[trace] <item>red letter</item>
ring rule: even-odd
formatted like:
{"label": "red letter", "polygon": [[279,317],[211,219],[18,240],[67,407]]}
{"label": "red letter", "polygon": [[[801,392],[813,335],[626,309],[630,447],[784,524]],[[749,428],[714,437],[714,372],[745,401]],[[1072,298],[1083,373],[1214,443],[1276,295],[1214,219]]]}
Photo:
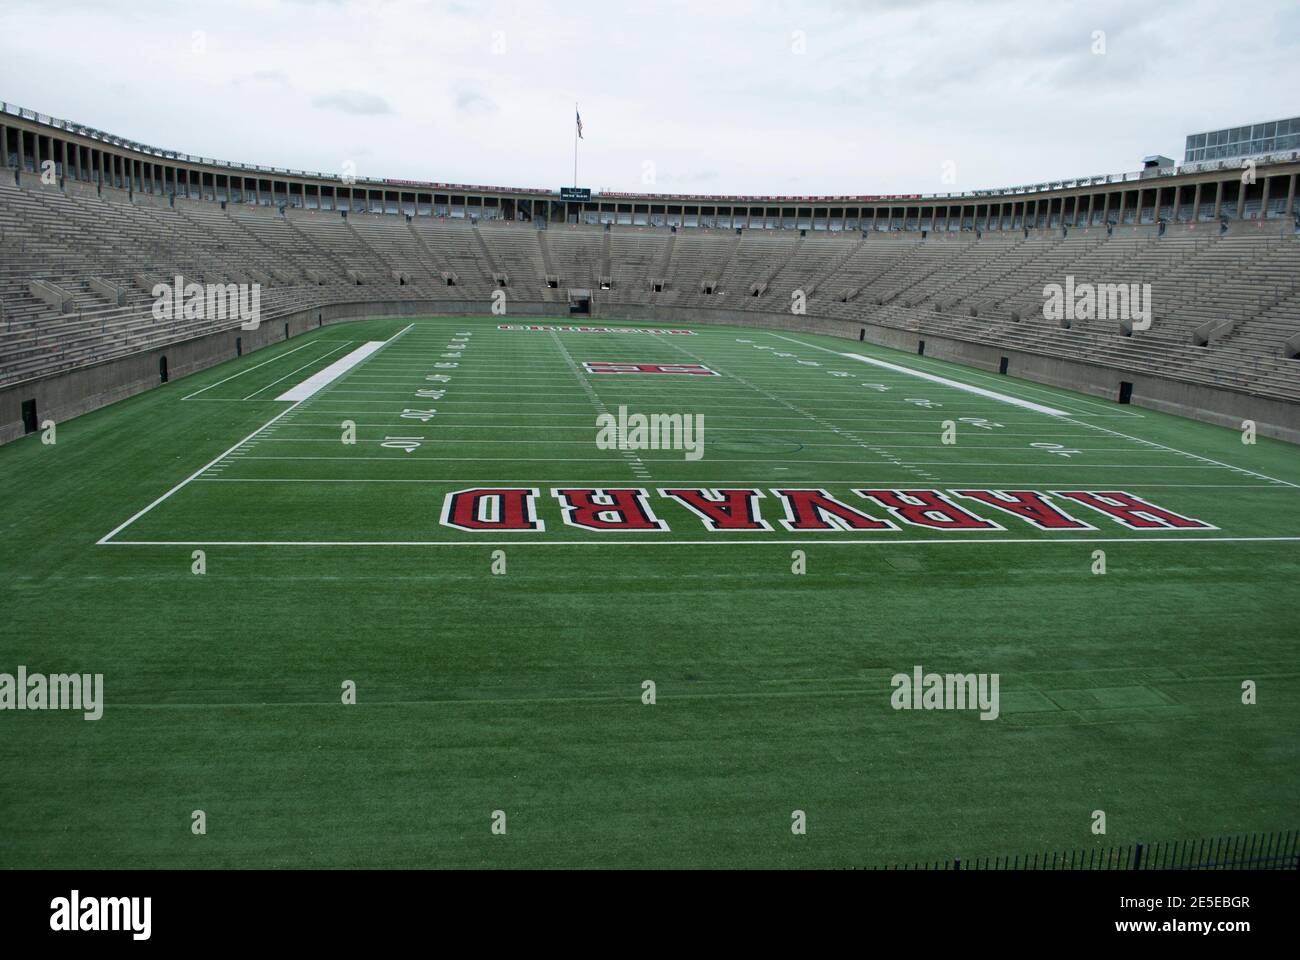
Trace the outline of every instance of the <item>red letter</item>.
{"label": "red letter", "polygon": [[1086,491],[1052,491],[1057,495],[1071,499],[1106,514],[1119,523],[1131,529],[1218,529],[1210,524],[1165,510],[1132,495],[1121,491],[1092,492]]}
{"label": "red letter", "polygon": [[757,500],[764,495],[758,489],[660,489],[658,494],[677,500],[702,519],[707,528],[712,531],[768,531],[772,527],[760,517]]}
{"label": "red letter", "polygon": [[552,495],[560,499],[565,524],[590,530],[646,531],[668,530],[666,525],[655,517],[646,500],[647,494],[644,489],[565,489],[553,488]]}
{"label": "red letter", "polygon": [[524,488],[501,489],[489,488],[459,490],[446,495],[441,520],[442,525],[470,531],[544,531],[544,522],[537,518],[536,507],[537,490]]}
{"label": "red letter", "polygon": [[1090,525],[1076,519],[1057,508],[1046,496],[1034,491],[1014,491],[973,489],[951,491],[959,496],[974,499],[1013,515],[1042,530],[1077,529],[1096,529]]}
{"label": "red letter", "polygon": [[866,530],[897,529],[892,523],[875,519],[844,504],[822,489],[773,489],[774,493],[782,499],[786,515],[780,522],[789,531],[809,530]]}
{"label": "red letter", "polygon": [[983,519],[965,510],[949,500],[936,490],[886,490],[856,489],[857,495],[877,501],[899,520],[910,525],[945,530],[1001,530],[1000,525]]}

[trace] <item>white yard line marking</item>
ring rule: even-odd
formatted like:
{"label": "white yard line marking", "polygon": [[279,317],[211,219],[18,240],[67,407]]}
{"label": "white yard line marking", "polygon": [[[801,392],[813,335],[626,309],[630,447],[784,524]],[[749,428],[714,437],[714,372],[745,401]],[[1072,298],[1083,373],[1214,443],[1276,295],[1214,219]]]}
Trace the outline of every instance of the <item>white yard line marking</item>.
{"label": "white yard line marking", "polygon": [[926,372],[907,368],[899,365],[853,353],[844,353],[840,356],[896,372],[905,372],[917,378],[940,384],[947,387],[1047,415],[1061,417],[1069,415],[1066,411],[1036,403]]}
{"label": "white yard line marking", "polygon": [[261,363],[255,365],[200,389],[182,398],[182,400],[188,400],[208,390],[244,375],[263,366],[277,361],[290,354],[314,345],[321,341],[312,341],[290,350],[285,351]]}
{"label": "white yard line marking", "polygon": [[[180,482],[97,541],[97,545],[110,545],[115,542],[111,539],[118,533],[152,510],[192,482],[207,470],[213,467],[228,456],[238,457],[243,455],[236,452],[263,431],[298,408],[304,400],[298,400],[272,418],[210,462]],[[387,341],[381,342],[381,346],[391,343],[414,325],[410,324]]]}
{"label": "white yard line marking", "polygon": [[[280,377],[242,399],[247,400],[252,400],[260,394],[307,368],[344,349],[350,342],[345,342],[339,346]],[[283,398],[276,398],[278,402]]]}
{"label": "white yard line marking", "polygon": [[369,341],[276,398],[281,401],[300,402],[314,395],[391,341]]}
{"label": "white yard line marking", "polygon": [[[371,478],[293,478],[283,477],[261,478],[234,478],[203,476],[195,482],[250,483],[376,483],[496,486],[523,486],[545,484],[603,487],[617,486],[621,481],[608,479],[598,480],[575,480],[571,478],[538,479],[530,478],[524,480],[428,478],[389,479]],[[1125,481],[1125,487],[1191,489],[1249,489],[1282,492],[1288,488],[1273,484],[1200,484],[1132,483]],[[720,485],[753,486],[773,483],[772,478],[718,479],[655,480],[657,485],[698,487],[704,484],[715,487]],[[886,480],[781,478],[781,485],[801,484],[821,486],[888,486],[898,483],[897,479]],[[938,488],[973,487],[1000,489],[1014,489],[1027,483],[1022,478],[1013,482],[970,481],[962,482],[935,479]],[[1060,481],[1036,481],[1040,483],[1052,483]]]}
{"label": "white yard line marking", "polygon": [[283,417],[298,406],[297,402],[281,412],[185,479],[170,489],[147,506],[116,527],[96,543],[100,545],[108,544],[115,535],[155,508],[211,468],[255,437],[265,429]]}
{"label": "white yard line marking", "polygon": [[[990,391],[905,367],[851,353],[837,354],[900,372],[908,373],[921,378],[938,382],[958,389],[977,393],[1020,406],[1063,418],[1063,422],[1100,431],[1157,449],[1200,461],[1216,467],[1294,487],[1300,485],[1195,454],[1078,419],[1068,413]],[[776,334],[769,334],[773,337],[834,354],[838,352],[828,348],[806,343]]]}
{"label": "white yard line marking", "polygon": [[1218,467],[1290,487],[1300,487],[1300,485],[1222,462],[1167,446],[1156,442],[1128,435],[1099,425],[1069,418],[1065,421],[1133,441],[1154,448],[1166,451]]}
{"label": "white yard line marking", "polygon": [[231,541],[205,540],[147,541],[112,541],[107,545],[128,546],[233,546],[308,547],[426,547],[435,546],[458,547],[508,546],[710,546],[739,545],[760,546],[783,545],[864,545],[887,546],[912,545],[940,545],[944,546],[1002,544],[1071,544],[1120,543],[1135,544],[1158,543],[1213,543],[1300,542],[1300,536],[1232,537],[1203,537],[1187,538],[1166,536],[1147,539],[1138,537],[1048,539],[1016,538],[986,539],[899,539],[895,540],[835,539],[677,540],[568,541],[510,540],[458,541]]}

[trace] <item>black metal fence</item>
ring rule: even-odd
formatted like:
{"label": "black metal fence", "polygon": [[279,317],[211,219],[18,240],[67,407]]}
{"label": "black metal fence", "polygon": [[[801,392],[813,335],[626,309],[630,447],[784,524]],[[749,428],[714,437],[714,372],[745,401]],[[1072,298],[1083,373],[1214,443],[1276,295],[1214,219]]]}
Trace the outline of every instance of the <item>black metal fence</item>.
{"label": "black metal fence", "polygon": [[1018,856],[983,857],[964,861],[960,856],[947,860],[880,867],[874,869],[919,870],[1300,870],[1300,832],[1288,831],[1151,844],[1137,843],[1127,845]]}

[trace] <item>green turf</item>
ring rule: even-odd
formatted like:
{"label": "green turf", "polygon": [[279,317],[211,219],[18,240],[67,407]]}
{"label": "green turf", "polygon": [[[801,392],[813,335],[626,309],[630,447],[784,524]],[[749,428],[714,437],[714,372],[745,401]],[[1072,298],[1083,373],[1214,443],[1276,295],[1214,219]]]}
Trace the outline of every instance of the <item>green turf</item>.
{"label": "green turf", "polygon": [[[500,331],[497,317],[338,324],[60,425],[54,446],[32,436],[0,449],[0,474],[9,493],[0,509],[0,671],[104,673],[104,719],[54,712],[0,712],[0,864],[10,867],[453,866],[860,866],[1294,828],[1300,816],[1296,635],[1300,553],[1300,539],[1300,460],[1295,447],[1168,416],[835,338],[703,326],[691,337]],[[794,533],[781,529],[774,487],[820,487],[878,517],[887,513],[851,494],[855,487],[1124,490],[1213,525],[1209,531],[1130,531],[1079,504],[1067,508],[1096,530],[1048,533],[969,502],[1006,530]],[[639,471],[625,454],[595,447],[597,402],[634,411],[703,413],[706,456],[691,463],[678,451],[641,451]],[[919,664],[928,670],[1001,674],[1002,716],[891,710],[889,677]],[[537,486],[544,533],[472,535],[439,524],[443,495],[469,486]],[[644,487],[668,531],[627,535],[564,526],[552,486]],[[771,533],[720,535],[653,491],[662,486],[760,486]],[[1057,418],[844,358],[848,350],[1066,410]],[[395,339],[298,407],[273,398],[366,341]],[[586,375],[582,361],[704,362],[723,377]],[[129,524],[120,525],[256,431],[255,436]],[[424,437],[412,453],[379,446],[392,435]],[[459,359],[441,357],[457,331],[473,331]],[[402,408],[436,407],[432,422],[402,420]],[[340,704],[342,681],[356,681],[359,704]],[[807,811],[807,836],[790,834],[794,809]],[[1240,704],[1245,679],[1258,682],[1258,705]],[[208,835],[191,835],[193,810],[207,812]],[[339,443],[344,419],[357,422],[357,445]],[[491,574],[492,550],[506,550],[507,575]],[[1107,811],[1107,836],[1089,831],[1095,809]],[[206,549],[207,575],[190,572],[195,547]],[[490,833],[492,811],[507,812],[507,835]],[[657,683],[658,704],[641,704],[642,681]],[[807,553],[807,574],[791,574],[792,550]],[[947,419],[958,421],[957,443],[940,443]],[[1107,574],[1092,574],[1096,549],[1106,550]],[[1066,459],[1034,442],[1080,451]]]}

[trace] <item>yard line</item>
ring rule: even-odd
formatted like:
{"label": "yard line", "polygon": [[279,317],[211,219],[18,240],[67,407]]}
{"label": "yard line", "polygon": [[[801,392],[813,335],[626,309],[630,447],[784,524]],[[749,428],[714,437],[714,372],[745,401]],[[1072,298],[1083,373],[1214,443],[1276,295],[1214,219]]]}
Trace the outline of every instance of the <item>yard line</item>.
{"label": "yard line", "polygon": [[1217,466],[1217,467],[1230,470],[1291,487],[1300,487],[1296,484],[1260,473],[1170,447],[1166,445],[1125,434],[1096,424],[1071,419],[1065,421],[1133,441],[1148,446],[1160,449]]}
{"label": "yard line", "polygon": [[299,401],[281,412],[204,466],[176,485],[108,533],[97,542],[98,546],[110,543],[113,536],[150,511],[192,482],[204,472],[218,463],[298,406]]}
{"label": "yard line", "polygon": [[287,401],[298,401],[308,399],[316,394],[374,353],[383,348],[387,341],[369,341],[313,375],[301,383],[280,395],[277,399]]}
{"label": "yard line", "polygon": [[[512,480],[492,479],[416,478],[293,478],[283,477],[261,478],[236,478],[204,476],[195,482],[254,483],[372,483],[524,486],[556,484],[603,487],[618,486],[624,482],[611,480],[576,480],[569,478]],[[654,480],[657,486],[719,487],[733,485],[750,487],[775,483],[772,478],[721,479],[696,477],[682,480]],[[1124,487],[1129,488],[1215,489],[1251,489],[1277,492],[1289,489],[1273,484],[1201,484],[1131,483],[1126,481]],[[898,480],[782,478],[778,485],[784,487],[794,484],[826,486],[875,486],[896,484]],[[945,490],[952,486],[966,488],[1015,489],[1026,485],[1022,478],[1013,482],[973,481],[961,482],[936,479],[930,482]]]}
{"label": "yard line", "polygon": [[[273,386],[287,379],[297,373],[334,354],[343,349],[351,343],[351,341],[344,341],[341,345],[321,356],[316,358],[261,388],[248,396],[243,398],[245,400],[251,400],[257,396],[257,394],[264,392]],[[276,401],[282,401],[283,398],[277,396]]]}
{"label": "yard line", "polygon": [[[588,401],[600,416],[596,419],[598,424],[601,417],[610,417],[609,411],[596,390],[591,384],[582,368],[577,364],[556,333],[552,331],[548,334],[565,360],[570,372],[586,395]],[[620,462],[633,473],[638,481],[650,481],[649,473],[642,457],[634,450],[620,449],[618,457],[602,458],[608,462]]]}
{"label": "yard line", "polygon": [[[572,426],[500,423],[486,424],[454,423],[445,420],[439,423],[431,422],[424,427],[435,429],[463,429],[482,430],[495,429],[536,431],[541,430],[563,430],[573,432],[591,433],[589,426]],[[727,433],[756,432],[769,434],[769,440],[785,440],[785,434],[802,433],[823,433],[824,429],[782,427],[773,429],[765,427],[728,426],[722,429]],[[857,431],[878,436],[933,436],[934,430],[921,431]],[[1016,437],[1042,437],[1042,432],[1022,433],[998,431],[984,435],[986,439]],[[315,421],[294,420],[285,426],[318,427],[338,428],[338,421],[321,422]],[[387,423],[365,423],[357,421],[356,426],[389,428],[400,424],[396,421]],[[1052,437],[1093,437],[1091,433],[1054,433]],[[1126,451],[1132,448],[1113,448]]]}
{"label": "yard line", "polygon": [[[468,442],[476,444],[501,444],[594,445],[593,439],[563,440],[544,438],[506,439],[464,438],[448,438],[446,442]],[[295,443],[339,443],[338,437],[298,437],[270,436],[268,431],[268,438],[276,442]],[[859,443],[836,443],[799,441],[800,448],[861,448]],[[883,449],[896,450],[917,450],[936,451],[936,444],[892,444],[880,444]],[[1139,454],[1147,452],[1137,448],[1101,448],[1081,447],[1076,449],[1080,452],[1132,453]],[[976,444],[980,451],[1027,451],[1021,446],[984,445]],[[356,443],[384,443],[383,439],[365,439],[357,438]],[[1073,465],[1083,467],[1093,465],[1085,461],[1073,461]],[[768,438],[769,443],[781,443],[783,438]],[[395,425],[374,425],[388,429]],[[293,422],[289,426],[306,425],[299,422]],[[1034,462],[1027,462],[1025,466],[1035,466]],[[1177,465],[1184,468],[1201,469],[1197,467],[1188,467]],[[1057,466],[1070,464],[1048,464]],[[369,425],[355,424],[359,427]],[[742,441],[730,441],[734,444]],[[752,443],[761,441],[744,441]]]}
{"label": "yard line", "polygon": [[825,545],[920,546],[924,545],[945,546],[1002,544],[1081,544],[1122,543],[1126,544],[1300,542],[1300,536],[1228,537],[1194,537],[1162,536],[1147,538],[1142,536],[1055,539],[1013,538],[981,539],[973,536],[969,538],[895,539],[813,539],[693,540],[578,540],[556,541],[517,539],[507,540],[447,541],[281,541],[180,540],[112,541],[106,545],[138,546],[373,547],[436,547],[533,546],[546,547],[569,546],[596,547],[619,546],[724,546]]}
{"label": "yard line", "polygon": [[[282,411],[225,451],[216,458],[167,491],[147,506],[133,515],[96,542],[98,546],[112,544],[112,538],[119,532],[152,510],[200,476],[203,472],[216,465],[229,455],[235,456],[237,451],[263,431],[296,409],[304,401],[299,400]],[[411,328],[410,324],[384,344],[390,343]]]}
{"label": "yard line", "polygon": [[198,390],[180,399],[188,400],[197,395],[268,364],[275,362],[290,354],[314,345],[321,341],[313,341],[283,352],[261,363],[255,365]]}
{"label": "yard line", "polygon": [[[1052,416],[1066,416],[1067,412],[1062,410],[944,377],[855,353],[844,352],[837,355],[895,372],[906,374],[954,389],[971,393],[1008,404]],[[837,352],[828,348],[806,343],[776,334],[770,335],[780,339],[832,353]]]}
{"label": "yard line", "polygon": [[[926,461],[905,462],[890,460],[871,461],[841,460],[774,459],[759,454],[756,458],[710,458],[696,462],[707,465],[721,463],[776,464],[836,464],[845,466],[888,465],[906,469],[910,467],[935,466],[954,468],[977,467],[1015,467],[1025,469],[1070,469],[1074,470],[1113,469],[1205,470],[1219,468],[1193,465],[1139,464],[1098,464],[1077,462],[1041,463],[986,463],[980,462]],[[350,456],[336,457],[301,456],[245,456],[246,460],[283,461],[335,460],[350,461],[372,460],[394,463],[437,462],[585,462],[615,464],[621,462],[611,458],[529,458],[507,457],[428,457],[397,454],[383,457]],[[646,457],[641,458],[650,463],[676,462],[680,457]]]}
{"label": "yard line", "polygon": [[[1133,436],[1073,417],[1063,411],[1054,411],[1050,408],[1041,407],[1041,411],[1061,418],[1065,422],[1111,434],[1122,438],[1189,458],[1197,459],[1220,468],[1234,471],[1288,486],[1300,486],[1283,480],[1165,445]],[[903,372],[909,372],[919,377],[940,382],[953,387],[994,397],[1019,406],[1039,409],[1039,405],[968,385],[919,371],[910,371],[905,367],[852,354],[846,353],[840,355],[883,366]],[[769,334],[777,338],[834,354],[836,351],[813,344],[809,344],[776,334]]]}

